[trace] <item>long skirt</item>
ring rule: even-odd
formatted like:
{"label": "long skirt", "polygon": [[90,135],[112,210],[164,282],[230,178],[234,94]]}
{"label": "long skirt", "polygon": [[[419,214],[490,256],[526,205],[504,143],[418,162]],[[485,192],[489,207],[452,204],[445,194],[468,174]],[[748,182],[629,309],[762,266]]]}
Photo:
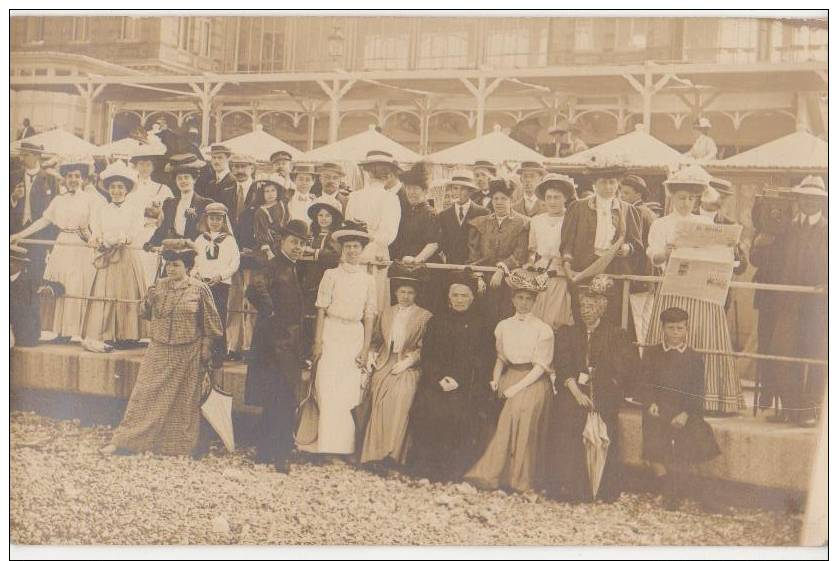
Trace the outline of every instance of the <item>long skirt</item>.
{"label": "long skirt", "polygon": [[562,277],[548,279],[546,290],[539,293],[535,301],[532,312],[537,317],[549,325],[554,331],[563,326],[574,325],[574,321],[571,303],[571,295],[568,288],[567,279]]}
{"label": "long skirt", "polygon": [[398,361],[398,355],[394,353],[383,367],[374,372],[371,382],[371,410],[366,432],[361,458],[361,462],[379,461],[389,458],[401,464],[406,462],[409,444],[408,439],[408,424],[410,411],[413,404],[420,375],[420,371],[414,367],[397,374],[392,374],[392,368]]}
{"label": "long skirt", "polygon": [[92,300],[87,302],[82,323],[82,338],[100,341],[135,341],[146,337],[146,326],[144,320],[140,318],[141,303],[146,293],[145,274],[134,249],[123,247],[113,253],[107,266],[96,271],[91,290],[91,296],[98,298],[108,298],[139,301],[135,303]]}
{"label": "long skirt", "polygon": [[364,329],[362,322],[346,321],[326,316],[322,336],[323,344],[322,354],[317,363],[315,390],[319,407],[318,440],[313,444],[299,447],[303,451],[315,453],[350,454],[355,453],[355,424],[351,411],[360,402],[361,394],[361,370],[355,365],[355,359],[363,347]]}
{"label": "long skirt", "polygon": [[[48,256],[44,276],[45,280],[59,283],[63,286],[65,294],[69,296],[82,297],[87,296],[91,288],[96,271],[93,265],[93,248],[85,247],[56,245]],[[67,298],[58,296],[55,300],[52,329],[58,336],[81,337],[82,323],[86,301],[79,298]],[[82,243],[77,234],[68,232],[61,232],[56,240],[60,243]]]}
{"label": "long skirt", "polygon": [[[478,462],[465,474],[465,479],[479,487],[496,489],[502,487],[521,492],[534,489],[541,483],[543,477],[550,408],[552,400],[552,391],[549,378],[545,375],[504,403],[498,420],[497,427],[488,447]],[[521,366],[510,366],[499,381],[499,395],[525,377],[531,369],[531,365]]]}
{"label": "long skirt", "polygon": [[[659,293],[656,297],[645,345],[654,345],[662,342],[662,328],[659,318],[661,311],[674,306],[687,310],[689,316],[688,343],[692,348],[731,352],[732,346],[724,307],[684,296],[670,295],[663,295]],[[709,354],[704,356],[705,367],[704,386],[704,409],[709,412],[732,413],[746,407],[734,361],[731,356]]]}
{"label": "long skirt", "polygon": [[200,422],[200,408],[202,373],[200,366],[201,337],[194,342],[180,345],[169,345],[152,341],[146,351],[123,419],[113,436],[111,443],[118,448],[141,452],[148,451],[170,455],[183,455],[191,453],[198,441]]}
{"label": "long skirt", "polygon": [[227,348],[229,352],[242,352],[250,350],[254,327],[256,319],[256,310],[245,297],[245,293],[251,281],[251,270],[243,269],[232,275],[228,298],[226,338],[227,342]]}
{"label": "long skirt", "polygon": [[[154,252],[138,252],[138,256],[144,271],[147,286],[151,286],[159,276],[158,272],[161,266],[161,258],[159,254]],[[144,241],[149,241],[155,231],[155,227],[146,227],[146,236]]]}

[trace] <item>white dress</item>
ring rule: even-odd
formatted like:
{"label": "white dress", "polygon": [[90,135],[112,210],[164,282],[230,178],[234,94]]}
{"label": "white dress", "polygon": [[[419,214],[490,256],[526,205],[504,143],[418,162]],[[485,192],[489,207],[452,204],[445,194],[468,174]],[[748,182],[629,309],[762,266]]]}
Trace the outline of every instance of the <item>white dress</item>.
{"label": "white dress", "polygon": [[[561,231],[565,216],[551,216],[545,212],[530,218],[529,243],[529,250],[534,259],[534,266],[540,270],[560,270],[560,265],[556,261],[551,268],[551,260],[560,255]],[[562,326],[574,324],[570,296],[567,285],[567,279],[563,276],[549,278],[546,290],[538,294],[533,308],[532,313],[555,330]]]}
{"label": "white dress", "polygon": [[[45,280],[61,283],[67,296],[87,296],[90,290],[95,272],[93,265],[93,250],[89,247],[56,245],[48,255],[44,276]],[[90,222],[97,209],[102,206],[99,200],[81,190],[72,194],[67,192],[54,198],[44,212],[43,217],[60,229],[56,242],[61,243],[83,244],[88,240],[82,238],[81,233],[86,237],[89,233]],[[85,304],[84,300],[72,298],[56,298],[52,330],[59,336],[79,337],[81,333],[81,322]]]}
{"label": "white dress", "polygon": [[318,453],[351,454],[355,451],[355,424],[350,410],[360,402],[361,371],[354,362],[363,345],[364,337],[363,318],[376,315],[375,281],[372,276],[364,271],[364,267],[343,263],[338,268],[326,270],[319,288],[315,307],[327,310],[322,336],[323,345],[322,354],[317,364],[315,387],[319,409],[318,440],[312,445],[301,447],[303,451]]}
{"label": "white dress", "polygon": [[[175,198],[171,188],[164,184],[154,182],[149,179],[145,181],[138,181],[134,188],[127,196],[125,203],[134,207],[143,219],[143,233],[140,240],[141,244],[150,240],[159,224],[159,220],[145,216],[145,210],[153,205],[162,207],[162,202],[169,198]],[[153,284],[160,265],[160,257],[157,253],[146,252],[138,256],[144,270],[147,286]]]}

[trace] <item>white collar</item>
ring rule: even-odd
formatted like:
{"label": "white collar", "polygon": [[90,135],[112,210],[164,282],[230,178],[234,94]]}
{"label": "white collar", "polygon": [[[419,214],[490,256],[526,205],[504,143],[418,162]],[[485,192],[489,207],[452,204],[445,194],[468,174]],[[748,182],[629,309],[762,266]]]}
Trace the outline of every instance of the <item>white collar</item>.
{"label": "white collar", "polygon": [[410,306],[406,307],[401,306],[400,304],[396,304],[398,314],[399,313],[407,313],[413,310],[416,306],[416,304],[415,303]]}
{"label": "white collar", "polygon": [[220,174],[216,171],[217,182],[219,182],[225,179],[228,174],[229,176],[230,172],[229,168],[225,167],[226,168],[222,171],[224,172]]}
{"label": "white collar", "polygon": [[25,169],[25,173],[30,176],[35,175],[41,171],[41,167],[39,163],[33,170]]}
{"label": "white collar", "polygon": [[800,224],[805,223],[808,219],[808,224],[813,226],[817,224],[821,220],[822,216],[822,211],[818,211],[818,212],[812,215],[807,216],[800,212],[798,218]]}
{"label": "white collar", "polygon": [[191,191],[187,194],[181,193],[180,199],[179,206],[182,206],[191,204],[191,202],[194,196],[194,191]]}
{"label": "white collar", "polygon": [[662,347],[665,353],[671,350],[675,350],[680,353],[684,353],[687,348],[687,344],[686,341],[679,345],[680,346],[672,347],[668,346],[666,342],[662,341]]}
{"label": "white collar", "polygon": [[516,312],[514,316],[512,317],[517,321],[527,321],[532,317],[532,313],[523,314],[519,313]]}
{"label": "white collar", "polygon": [[528,196],[525,192],[523,195],[523,199],[526,201],[531,203],[537,201],[538,199],[537,195],[534,193]]}
{"label": "white collar", "polygon": [[594,195],[593,205],[595,209],[614,209],[617,200],[616,196],[610,199],[604,199],[597,195]]}
{"label": "white collar", "polygon": [[399,181],[397,181],[395,185],[389,188],[385,188],[386,191],[391,192],[394,194],[398,194],[399,192],[402,188],[403,184]]}

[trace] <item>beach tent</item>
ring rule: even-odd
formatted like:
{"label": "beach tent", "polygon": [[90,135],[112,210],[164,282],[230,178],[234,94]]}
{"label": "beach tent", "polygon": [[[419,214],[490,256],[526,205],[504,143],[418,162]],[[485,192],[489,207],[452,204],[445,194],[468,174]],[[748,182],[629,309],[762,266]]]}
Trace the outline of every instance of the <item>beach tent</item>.
{"label": "beach tent", "polygon": [[368,130],[306,152],[303,157],[306,161],[319,162],[333,161],[357,163],[365,159],[368,151],[379,150],[390,153],[400,163],[413,163],[422,159],[421,155],[405,147],[376,130],[374,125],[370,125]]}
{"label": "beach tent", "polygon": [[498,126],[493,131],[484,135],[432,154],[427,157],[429,161],[437,164],[460,165],[471,165],[476,160],[486,160],[499,165],[505,162],[541,161],[545,158],[541,154],[503,133]]}
{"label": "beach tent", "polygon": [[828,166],[828,142],[804,130],[798,131],[766,143],[726,159],[708,163],[706,167],[718,170],[752,172],[771,172],[826,173]]}
{"label": "beach tent", "polygon": [[89,157],[96,153],[98,147],[61,128],[57,128],[34,135],[25,139],[13,142],[11,146],[13,154],[19,149],[22,142],[43,146],[44,150],[51,155],[73,157]]}
{"label": "beach tent", "polygon": [[271,155],[276,152],[285,150],[290,153],[294,161],[304,160],[302,152],[278,138],[264,131],[261,126],[257,126],[256,130],[224,141],[219,143],[229,148],[232,152],[247,155],[252,157],[256,160],[262,162],[268,162]]}

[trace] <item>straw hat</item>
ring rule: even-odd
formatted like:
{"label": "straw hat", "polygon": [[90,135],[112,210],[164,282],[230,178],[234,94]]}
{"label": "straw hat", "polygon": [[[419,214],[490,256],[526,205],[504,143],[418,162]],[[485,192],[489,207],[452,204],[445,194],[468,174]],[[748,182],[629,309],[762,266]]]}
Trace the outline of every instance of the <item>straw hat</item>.
{"label": "straw hat", "polygon": [[792,194],[800,196],[811,196],[827,198],[828,194],[823,180],[820,176],[809,175],[802,180],[801,183],[791,189]]}
{"label": "straw hat", "polygon": [[345,241],[358,240],[365,244],[371,240],[371,237],[364,225],[349,221],[348,221],[343,224],[340,230],[335,231],[331,237],[339,243],[344,243]]}
{"label": "straw hat", "polygon": [[126,186],[129,191],[132,190],[136,182],[136,172],[127,165],[122,160],[117,160],[117,161],[109,165],[102,173],[100,177],[106,188],[113,182],[117,180],[121,180],[126,183]]}
{"label": "straw hat", "polygon": [[568,202],[573,201],[577,199],[577,186],[571,177],[563,174],[555,173],[549,173],[543,176],[535,191],[536,195],[540,200],[544,200],[547,189],[557,188],[563,193]]}
{"label": "straw hat", "polygon": [[524,291],[536,294],[546,290],[546,279],[533,271],[521,268],[514,270],[505,278],[507,285],[511,287],[513,292]]}

